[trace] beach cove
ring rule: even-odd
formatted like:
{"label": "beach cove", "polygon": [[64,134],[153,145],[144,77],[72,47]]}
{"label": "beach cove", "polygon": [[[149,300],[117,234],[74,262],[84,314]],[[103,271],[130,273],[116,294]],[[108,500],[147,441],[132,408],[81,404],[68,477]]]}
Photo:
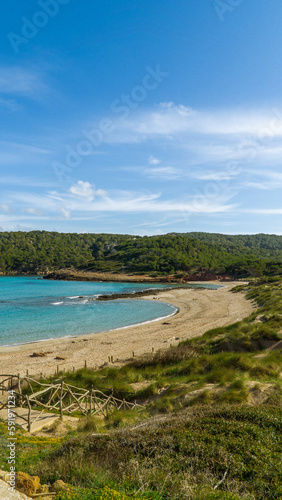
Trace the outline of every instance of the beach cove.
{"label": "beach cove", "polygon": [[[26,375],[27,369],[30,376],[53,375],[57,369],[66,371],[85,367],[85,361],[89,368],[98,368],[108,362],[110,356],[115,364],[122,364],[132,357],[133,353],[137,356],[169,347],[189,338],[199,336],[209,329],[230,324],[242,319],[253,312],[254,305],[246,299],[243,293],[230,293],[231,289],[239,283],[233,282],[226,283],[214,282],[212,283],[222,287],[218,289],[201,289],[184,288],[163,290],[144,296],[141,300],[146,301],[154,299],[166,303],[171,304],[178,309],[178,313],[166,319],[161,319],[140,325],[87,335],[80,335],[74,338],[61,338],[21,345],[5,347],[1,347],[0,364],[2,373]],[[34,353],[43,355],[33,358]]]}

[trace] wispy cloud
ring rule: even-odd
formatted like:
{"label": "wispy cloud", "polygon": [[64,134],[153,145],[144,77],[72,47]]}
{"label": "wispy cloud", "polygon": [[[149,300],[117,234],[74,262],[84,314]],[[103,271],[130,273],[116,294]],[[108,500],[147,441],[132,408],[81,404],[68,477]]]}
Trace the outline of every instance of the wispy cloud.
{"label": "wispy cloud", "polygon": [[26,187],[34,187],[41,188],[39,187],[48,188],[52,188],[57,187],[58,183],[55,178],[53,182],[42,179],[36,178],[33,176],[28,177],[20,176],[1,176],[0,179],[0,187],[6,186],[15,187],[13,186]]}
{"label": "wispy cloud", "polygon": [[246,213],[260,215],[282,215],[282,208],[275,208],[271,209],[265,208],[261,208],[263,209],[246,209],[241,211],[244,213]]}
{"label": "wispy cloud", "polygon": [[144,173],[148,178],[162,180],[176,180],[182,177],[183,177],[183,173],[179,170],[175,168],[171,167],[158,167],[156,168],[148,168],[144,170]]}
{"label": "wispy cloud", "polygon": [[10,99],[0,98],[0,108],[3,108],[9,111],[9,112],[13,112],[17,111],[22,108],[21,107],[16,101],[15,99]]}
{"label": "wispy cloud", "polygon": [[11,167],[17,167],[20,165],[26,165],[28,166],[36,164],[37,165],[45,165],[46,167],[46,162],[50,161],[48,157],[53,151],[45,145],[40,144],[40,141],[37,142],[36,138],[28,138],[26,144],[21,142],[4,140],[0,141],[0,164],[4,167],[8,166]]}
{"label": "wispy cloud", "polygon": [[[276,110],[271,111],[251,109],[227,109],[210,111],[193,109],[187,106],[170,103],[164,103],[157,106],[155,110],[151,110],[141,113],[137,113],[127,120],[117,120],[115,124],[115,132],[109,136],[109,141],[125,142],[132,142],[141,141],[149,137],[159,137],[164,136],[171,139],[180,134],[195,134],[226,137],[227,136],[252,136],[267,137],[271,135],[274,137],[282,137],[282,115]],[[269,129],[271,132],[264,132]]]}
{"label": "wispy cloud", "polygon": [[161,162],[162,161],[157,158],[151,155],[149,157],[149,164],[152,165],[159,165]]}
{"label": "wispy cloud", "polygon": [[257,189],[262,190],[276,190],[282,188],[282,173],[274,171],[268,170],[249,170],[248,172],[252,178],[252,180],[247,180],[243,183],[244,187]]}
{"label": "wispy cloud", "polygon": [[1,203],[0,206],[0,212],[7,213],[13,212],[12,211],[12,210],[9,204],[5,203]]}
{"label": "wispy cloud", "polygon": [[194,173],[194,178],[201,180],[214,181],[227,181],[232,179],[238,175],[239,175],[239,172],[236,172],[232,173],[222,170],[224,171],[213,172],[207,173],[209,172],[201,173]]}
{"label": "wispy cloud", "polygon": [[22,96],[27,97],[31,99],[37,99],[38,95],[43,92],[47,91],[47,86],[43,81],[38,70],[32,69],[27,69],[20,66],[6,66],[0,65],[0,94],[15,96]]}
{"label": "wispy cloud", "polygon": [[32,207],[29,207],[24,209],[23,208],[22,212],[33,215],[42,216],[43,214],[43,212],[42,211]]}
{"label": "wispy cloud", "polygon": [[100,194],[92,199],[88,199],[85,197],[78,197],[72,193],[51,191],[42,195],[26,192],[13,193],[12,200],[12,204],[26,204],[27,209],[31,215],[30,207],[33,207],[32,216],[40,209],[52,216],[58,214],[67,218],[78,217],[91,218],[91,214],[96,212],[129,213],[176,213],[174,212],[201,214],[212,214],[228,212],[234,209],[235,205],[228,202],[235,194],[225,194],[216,198],[210,198],[204,195],[199,195],[191,196],[180,199],[166,199],[159,193],[150,193],[129,191],[113,190],[107,193],[102,190],[96,190]]}

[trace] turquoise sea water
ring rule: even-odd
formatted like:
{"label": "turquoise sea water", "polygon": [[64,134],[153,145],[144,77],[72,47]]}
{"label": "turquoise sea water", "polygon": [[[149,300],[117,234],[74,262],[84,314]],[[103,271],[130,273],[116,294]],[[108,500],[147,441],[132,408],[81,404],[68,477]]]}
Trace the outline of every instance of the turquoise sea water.
{"label": "turquoise sea water", "polygon": [[[168,286],[160,284],[85,282],[53,281],[38,279],[38,277],[0,277],[0,345],[10,345],[83,334],[100,332],[153,320],[174,314],[177,310],[174,306],[155,300],[122,299],[102,302],[94,299],[100,294],[129,293],[146,289],[163,288]],[[214,285],[207,285],[208,288]]]}

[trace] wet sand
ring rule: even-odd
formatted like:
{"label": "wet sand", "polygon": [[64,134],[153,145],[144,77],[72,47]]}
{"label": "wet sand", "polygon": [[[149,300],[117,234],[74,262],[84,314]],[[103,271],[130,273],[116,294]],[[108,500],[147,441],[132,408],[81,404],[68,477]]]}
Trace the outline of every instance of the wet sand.
{"label": "wet sand", "polygon": [[[158,300],[175,305],[180,311],[174,316],[145,324],[106,332],[79,336],[72,338],[57,339],[18,346],[0,347],[0,374],[15,374],[26,375],[28,370],[29,376],[47,375],[54,374],[56,370],[69,370],[83,368],[86,360],[87,367],[97,368],[108,362],[108,357],[113,356],[114,364],[119,364],[132,357],[134,351],[135,356],[154,351],[167,348],[178,343],[183,340],[197,336],[212,328],[228,325],[249,315],[253,310],[253,304],[245,298],[243,293],[230,293],[231,289],[239,283],[229,282],[218,290],[210,289],[176,289],[163,291],[142,298],[142,300]],[[34,353],[44,353],[44,357],[30,357]]]}

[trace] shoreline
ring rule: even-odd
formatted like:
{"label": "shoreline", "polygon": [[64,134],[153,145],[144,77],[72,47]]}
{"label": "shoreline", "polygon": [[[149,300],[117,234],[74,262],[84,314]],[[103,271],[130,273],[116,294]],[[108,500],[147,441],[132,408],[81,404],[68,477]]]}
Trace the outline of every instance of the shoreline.
{"label": "shoreline", "polygon": [[[90,336],[100,334],[104,334],[109,332],[113,332],[117,330],[121,330],[135,327],[163,320],[171,317],[175,315],[179,312],[178,308],[172,304],[166,302],[162,302],[170,306],[175,310],[168,315],[149,320],[143,321],[139,323],[135,323],[121,327],[113,328],[109,330],[105,330],[100,332],[96,332],[84,333],[70,335],[59,337],[54,337],[46,339],[42,339],[34,340],[28,342],[9,344],[0,345],[0,361],[1,359],[1,349],[7,348],[7,349],[15,347],[30,346],[34,344],[38,344],[44,342],[52,342],[50,341],[78,338],[84,336]],[[117,300],[121,297],[117,297],[112,300]],[[133,296],[131,299],[135,299],[137,297]],[[110,300],[108,299],[101,299],[104,300]],[[142,293],[141,291],[136,293]],[[149,299],[152,300],[152,298]]]}
{"label": "shoreline", "polygon": [[[28,344],[1,347],[0,361],[2,373],[20,374],[25,377],[28,371],[29,376],[52,375],[57,371],[79,369],[85,367],[85,361],[88,368],[98,368],[108,363],[108,359],[112,356],[114,361],[113,366],[122,364],[133,357],[133,353],[137,356],[178,344],[181,341],[201,335],[210,329],[230,324],[251,314],[254,306],[245,297],[242,293],[229,293],[231,289],[242,282],[221,283],[217,281],[211,284],[222,285],[219,289],[176,288],[155,292],[150,295],[146,295],[142,300],[151,300],[157,295],[157,299],[172,305],[178,309],[173,315],[137,325],[123,327],[104,332],[38,341]],[[39,357],[32,357],[32,353],[37,353]],[[42,358],[39,353],[43,353]]]}

